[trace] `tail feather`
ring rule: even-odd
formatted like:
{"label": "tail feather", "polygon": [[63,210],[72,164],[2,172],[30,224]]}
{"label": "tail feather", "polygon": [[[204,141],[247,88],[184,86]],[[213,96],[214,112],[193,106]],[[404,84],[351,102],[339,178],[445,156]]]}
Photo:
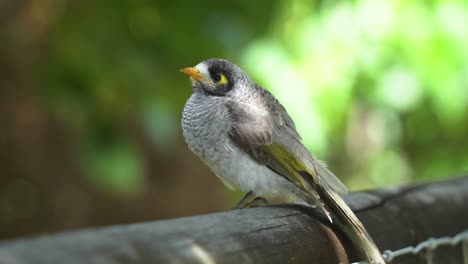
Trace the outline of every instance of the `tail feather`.
{"label": "tail feather", "polygon": [[318,185],[315,189],[320,196],[320,198],[328,211],[336,218],[335,222],[338,226],[351,241],[353,245],[355,245],[361,256],[371,263],[385,264],[385,262],[380,252],[361,222],[345,202],[339,194],[326,187]]}

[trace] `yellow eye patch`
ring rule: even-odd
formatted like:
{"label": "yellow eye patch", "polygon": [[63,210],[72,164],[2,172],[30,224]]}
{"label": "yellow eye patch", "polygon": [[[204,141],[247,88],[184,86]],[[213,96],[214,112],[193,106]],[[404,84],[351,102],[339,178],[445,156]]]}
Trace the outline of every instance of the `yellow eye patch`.
{"label": "yellow eye patch", "polygon": [[228,79],[227,78],[224,74],[220,73],[218,78],[220,79],[218,80],[214,80],[215,84],[218,85],[223,85],[228,83]]}

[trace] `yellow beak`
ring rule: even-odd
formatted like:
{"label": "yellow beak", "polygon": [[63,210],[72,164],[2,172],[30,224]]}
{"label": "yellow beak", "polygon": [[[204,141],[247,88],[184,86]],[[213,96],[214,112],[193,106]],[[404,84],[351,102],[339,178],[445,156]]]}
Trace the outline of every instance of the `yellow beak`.
{"label": "yellow beak", "polygon": [[202,81],[206,80],[207,78],[203,75],[200,72],[197,68],[193,67],[189,67],[185,68],[180,70],[180,71],[195,79],[195,80]]}

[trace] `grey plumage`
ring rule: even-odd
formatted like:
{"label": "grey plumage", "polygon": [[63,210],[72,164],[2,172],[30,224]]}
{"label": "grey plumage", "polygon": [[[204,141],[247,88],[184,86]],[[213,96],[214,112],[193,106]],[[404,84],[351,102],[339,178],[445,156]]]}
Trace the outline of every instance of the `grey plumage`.
{"label": "grey plumage", "polygon": [[[305,190],[301,190],[288,174],[262,147],[274,143],[280,144],[299,157],[304,157],[304,162],[324,172],[322,177],[327,177],[322,181],[341,193],[347,192],[345,186],[318,161],[314,159],[301,142],[301,138],[297,132],[293,121],[284,108],[271,93],[253,82],[240,68],[224,60],[208,60],[201,63],[198,67],[209,69],[214,66],[226,72],[232,80],[231,87],[222,94],[213,95],[202,86],[200,82],[194,82],[194,92],[187,102],[183,112],[182,126],[184,137],[189,147],[201,160],[205,162],[222,181],[231,188],[241,189],[246,192],[253,191],[256,195],[264,197],[273,202],[294,202],[311,204],[312,200],[306,197]],[[319,196],[313,193],[312,197]]]}
{"label": "grey plumage", "polygon": [[233,126],[230,112],[225,103],[224,98],[207,96],[198,93],[194,93],[187,102],[183,112],[182,126],[184,137],[189,147],[203,162],[207,164],[216,175],[231,189],[239,189],[247,192],[253,190],[258,196],[265,196],[273,201],[278,200],[292,201],[295,197],[291,192],[294,188],[294,185],[282,177],[277,175],[266,166],[260,164],[246,152],[229,136]]}
{"label": "grey plumage", "polygon": [[242,190],[246,192],[253,191],[254,195],[266,198],[269,202],[278,203],[292,202],[319,206],[331,220],[331,216],[363,253],[367,260],[377,263],[383,263],[380,253],[360,222],[339,195],[347,192],[346,187],[328,170],[324,164],[311,155],[302,143],[293,121],[284,108],[272,94],[252,81],[247,74],[238,67],[228,61],[219,59],[211,59],[202,62],[195,67],[183,69],[192,79],[193,93],[184,107],[182,122],[183,135],[189,147],[228,187]]}

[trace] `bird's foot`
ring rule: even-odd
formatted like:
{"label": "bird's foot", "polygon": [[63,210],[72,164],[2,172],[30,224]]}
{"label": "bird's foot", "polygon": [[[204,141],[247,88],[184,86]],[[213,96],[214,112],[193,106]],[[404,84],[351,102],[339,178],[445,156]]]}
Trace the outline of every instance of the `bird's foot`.
{"label": "bird's foot", "polygon": [[253,192],[254,191],[249,191],[233,209],[238,209],[251,208],[256,207],[269,205],[268,201],[265,198],[261,197],[256,197]]}
{"label": "bird's foot", "polygon": [[257,207],[266,206],[270,205],[268,201],[263,197],[256,197],[256,198],[252,200],[248,205],[247,203],[247,208],[252,208]]}
{"label": "bird's foot", "polygon": [[246,205],[250,203],[254,198],[254,195],[253,191],[249,191],[238,203],[233,209],[233,210],[237,209],[241,209],[246,208]]}

